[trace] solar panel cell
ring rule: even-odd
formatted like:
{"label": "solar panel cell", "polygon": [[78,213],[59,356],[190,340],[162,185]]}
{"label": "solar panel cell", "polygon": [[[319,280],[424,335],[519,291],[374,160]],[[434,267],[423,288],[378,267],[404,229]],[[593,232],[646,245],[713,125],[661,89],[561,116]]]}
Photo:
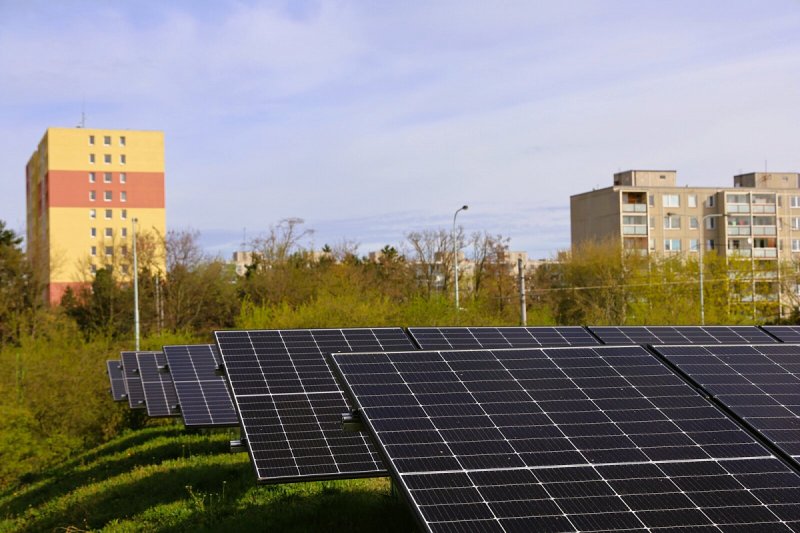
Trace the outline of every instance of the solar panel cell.
{"label": "solar panel cell", "polygon": [[[532,531],[536,530],[591,531],[628,529],[679,528],[697,530],[741,527],[752,530],[789,530],[782,512],[788,516],[800,509],[800,493],[791,493],[800,478],[644,349],[637,347],[601,347],[590,349],[559,349],[451,351],[390,354],[334,354],[330,357],[400,485],[405,489],[422,523],[428,531],[505,530]],[[785,504],[758,492],[765,482],[747,477],[753,474],[772,476],[772,488],[784,490]],[[541,390],[572,391],[561,399],[535,399]],[[561,374],[532,377],[525,369],[555,369]]]}
{"label": "solar panel cell", "polygon": [[264,483],[313,479],[345,478],[384,475],[385,469],[365,435],[341,430],[341,415],[349,411],[349,407],[324,358],[324,354],[340,351],[415,349],[410,340],[399,328],[357,329],[337,330],[216,331],[219,348],[258,481]]}
{"label": "solar panel cell", "polygon": [[138,364],[136,356],[137,352],[129,351],[121,352],[121,361],[122,361],[125,389],[130,408],[135,409],[145,409],[145,400],[144,391],[141,378],[139,374]]}
{"label": "solar panel cell", "polygon": [[672,344],[683,345],[706,344],[734,344],[773,343],[777,342],[774,338],[762,330],[754,326],[625,326],[621,327],[611,326],[592,326],[588,328],[606,344]]}
{"label": "solar panel cell", "polygon": [[170,373],[161,370],[167,363],[166,358],[162,352],[138,352],[136,356],[142,383],[148,416],[155,417],[166,417],[175,416],[179,414],[176,408],[177,404],[177,397]]}
{"label": "solar panel cell", "polygon": [[800,361],[800,345],[778,344],[777,345],[719,346],[653,346],[657,351],[675,365],[693,381],[742,419],[752,428],[800,463],[800,375],[797,371],[796,361]]}
{"label": "solar panel cell", "polygon": [[117,360],[108,360],[106,365],[110,382],[112,398],[116,401],[123,401],[126,397],[124,378],[121,361]]}
{"label": "solar panel cell", "polygon": [[164,351],[175,388],[184,424],[188,427],[214,427],[237,426],[239,422],[232,400],[223,376],[217,375],[216,370],[221,361],[215,345],[185,345],[183,346],[165,346]]}
{"label": "solar panel cell", "polygon": [[559,346],[600,345],[599,341],[583,328],[576,326],[562,326],[560,327],[447,327],[443,328],[427,327],[415,327],[409,328],[409,332],[419,346],[423,349],[465,349],[488,348],[513,348]]}

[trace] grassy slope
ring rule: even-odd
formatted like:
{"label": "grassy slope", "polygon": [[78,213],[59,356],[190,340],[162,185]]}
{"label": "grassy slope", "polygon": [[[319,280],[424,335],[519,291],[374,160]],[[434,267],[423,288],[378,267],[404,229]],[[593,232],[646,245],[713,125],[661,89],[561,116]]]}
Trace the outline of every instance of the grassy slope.
{"label": "grassy slope", "polygon": [[113,531],[176,531],[257,530],[288,531],[409,531],[413,529],[412,518],[404,505],[390,496],[389,482],[386,478],[256,486],[247,453],[231,454],[227,450],[230,433],[191,434],[176,426],[161,426],[128,433],[48,472],[27,484],[0,494],[0,531],[76,531],[94,529]]}

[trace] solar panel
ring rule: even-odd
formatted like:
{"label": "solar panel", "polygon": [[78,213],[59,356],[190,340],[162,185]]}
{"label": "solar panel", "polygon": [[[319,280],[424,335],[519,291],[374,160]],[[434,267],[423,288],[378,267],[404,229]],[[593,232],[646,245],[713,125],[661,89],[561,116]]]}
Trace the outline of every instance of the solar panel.
{"label": "solar panel", "polygon": [[109,377],[112,397],[116,401],[123,401],[126,397],[125,385],[121,363],[119,360],[107,360],[107,373]]}
{"label": "solar panel", "polygon": [[545,347],[556,346],[599,345],[599,341],[583,328],[575,325],[565,327],[446,327],[442,328],[430,327],[415,327],[409,328],[409,332],[417,344],[424,350],[451,349],[502,348]]}
{"label": "solar panel", "polygon": [[215,333],[246,442],[260,483],[385,475],[385,469],[365,435],[341,430],[341,415],[350,410],[322,355],[336,351],[414,350],[413,344],[400,328],[376,328],[372,329],[332,329],[245,331],[219,331]]}
{"label": "solar panel", "polygon": [[775,345],[699,346],[654,346],[656,350],[674,364],[691,379],[748,424],[752,428],[800,464],[800,345],[779,344]]}
{"label": "solar panel", "polygon": [[767,332],[776,337],[782,342],[787,343],[800,343],[800,326],[783,325],[779,326],[762,326],[762,329],[767,331]]}
{"label": "solar panel", "polygon": [[426,531],[638,531],[679,528],[683,531],[789,531],[800,526],[800,477],[641,346],[355,354],[332,354],[332,364],[397,481]]}
{"label": "solar panel", "polygon": [[774,338],[755,326],[625,326],[621,327],[603,326],[590,326],[589,329],[605,344],[734,344],[773,343],[777,342]]}
{"label": "solar panel", "polygon": [[184,424],[188,427],[213,427],[238,426],[239,422],[224,377],[215,372],[221,362],[215,345],[184,345],[182,346],[164,346],[164,351],[175,388]]}
{"label": "solar panel", "polygon": [[130,407],[133,409],[141,409],[145,408],[145,397],[141,379],[139,372],[137,359],[135,351],[123,351],[121,355],[123,370],[125,389]]}
{"label": "solar panel", "polygon": [[171,375],[167,372],[162,372],[159,367],[164,367],[167,363],[166,358],[162,352],[138,352],[137,357],[148,416],[155,417],[169,417],[178,415],[177,406],[177,397]]}

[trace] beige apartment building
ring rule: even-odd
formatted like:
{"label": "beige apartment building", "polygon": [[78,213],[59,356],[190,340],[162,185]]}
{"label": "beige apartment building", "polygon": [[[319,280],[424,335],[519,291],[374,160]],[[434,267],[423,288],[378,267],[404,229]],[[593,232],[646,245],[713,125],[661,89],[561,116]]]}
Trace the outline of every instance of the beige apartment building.
{"label": "beige apartment building", "polygon": [[676,182],[676,171],[631,170],[615,174],[613,186],[571,196],[571,236],[573,246],[587,240],[619,239],[625,249],[638,250],[646,254],[696,254],[703,243],[705,250],[715,250],[723,256],[742,256],[762,260],[789,259],[800,253],[800,174],[783,172],[777,173],[758,172],[734,176],[733,187],[679,187]]}
{"label": "beige apartment building", "polygon": [[733,176],[733,187],[678,187],[675,170],[631,170],[615,174],[613,186],[571,196],[571,237],[573,247],[587,240],[619,239],[626,250],[637,250],[644,254],[681,254],[688,257],[698,253],[702,245],[704,251],[715,250],[720,256],[750,258],[760,282],[771,283],[778,274],[777,264],[800,259],[800,174],[785,172],[757,172]]}

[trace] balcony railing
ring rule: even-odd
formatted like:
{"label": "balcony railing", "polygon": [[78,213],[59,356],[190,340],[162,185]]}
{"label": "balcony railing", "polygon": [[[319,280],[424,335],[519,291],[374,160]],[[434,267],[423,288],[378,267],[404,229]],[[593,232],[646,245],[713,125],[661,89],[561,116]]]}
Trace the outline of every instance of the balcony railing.
{"label": "balcony railing", "polygon": [[728,203],[726,206],[726,212],[731,213],[750,213],[750,208],[749,204],[732,204]]}
{"label": "balcony railing", "polygon": [[643,213],[647,212],[647,204],[632,204],[628,203],[626,204],[622,204],[622,212],[638,212]]}
{"label": "balcony railing", "polygon": [[776,235],[777,231],[776,226],[753,226],[753,235]]}
{"label": "balcony railing", "polygon": [[728,226],[727,231],[728,235],[751,235],[751,230],[750,226]]}
{"label": "balcony railing", "polygon": [[623,225],[622,232],[625,235],[647,235],[647,225]]}
{"label": "balcony railing", "polygon": [[759,258],[777,258],[777,248],[753,248],[753,256]]}
{"label": "balcony railing", "polygon": [[753,213],[769,213],[773,214],[776,213],[776,206],[773,204],[768,204],[766,205],[753,205],[752,208]]}

